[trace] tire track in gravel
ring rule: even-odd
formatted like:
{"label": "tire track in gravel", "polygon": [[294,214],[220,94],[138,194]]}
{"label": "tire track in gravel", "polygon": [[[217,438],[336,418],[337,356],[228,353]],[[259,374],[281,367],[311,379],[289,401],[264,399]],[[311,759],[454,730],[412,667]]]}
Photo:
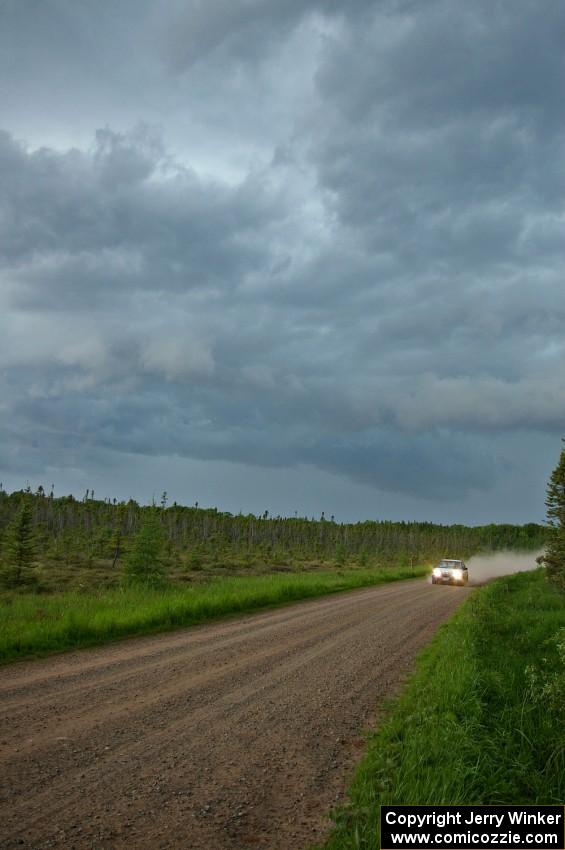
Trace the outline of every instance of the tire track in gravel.
{"label": "tire track in gravel", "polygon": [[96,850],[180,848],[190,850],[237,850],[257,847],[272,850],[302,850],[324,835],[331,807],[341,800],[362,747],[361,734],[380,705],[400,685],[417,651],[471,590],[431,586],[422,581],[408,581],[305,601],[287,607],[153,637],[136,638],[107,646],[14,665],[0,671],[0,848],[70,848]]}

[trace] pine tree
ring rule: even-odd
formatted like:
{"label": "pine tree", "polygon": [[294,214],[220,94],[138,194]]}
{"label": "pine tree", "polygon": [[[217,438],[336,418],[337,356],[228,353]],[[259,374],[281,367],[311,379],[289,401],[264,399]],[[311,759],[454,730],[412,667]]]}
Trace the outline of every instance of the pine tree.
{"label": "pine tree", "polygon": [[33,515],[30,502],[26,497],[6,530],[3,549],[4,553],[3,561],[0,571],[0,583],[3,587],[16,589],[35,586],[37,580],[33,567],[36,554],[36,542],[33,524]]}
{"label": "pine tree", "polygon": [[562,449],[559,462],[550,477],[547,489],[546,505],[547,509],[547,517],[549,528],[549,537],[545,552],[542,560],[546,567],[548,578],[556,585],[565,590],[565,449]]}
{"label": "pine tree", "polygon": [[124,577],[127,583],[157,587],[163,585],[165,581],[165,569],[163,557],[165,538],[161,523],[158,509],[152,508],[145,512],[142,526],[132,541],[131,548],[126,556],[124,566]]}

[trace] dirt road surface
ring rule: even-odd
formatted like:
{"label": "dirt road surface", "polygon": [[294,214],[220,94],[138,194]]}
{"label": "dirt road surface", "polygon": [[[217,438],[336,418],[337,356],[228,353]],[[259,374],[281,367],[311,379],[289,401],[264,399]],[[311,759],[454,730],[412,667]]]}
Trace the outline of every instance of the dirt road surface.
{"label": "dirt road surface", "polygon": [[303,850],[322,838],[329,824],[328,812],[343,796],[363,746],[362,730],[373,721],[381,701],[399,686],[417,651],[471,590],[431,586],[418,579],[321,598],[279,609],[154,637],[132,639],[94,650],[86,650],[0,669],[0,848],[128,849],[233,850],[260,848],[271,850]]}

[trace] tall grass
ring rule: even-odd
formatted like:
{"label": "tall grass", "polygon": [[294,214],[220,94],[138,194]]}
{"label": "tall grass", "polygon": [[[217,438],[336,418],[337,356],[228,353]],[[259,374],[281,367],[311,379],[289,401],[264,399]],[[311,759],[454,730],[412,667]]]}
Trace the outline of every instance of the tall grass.
{"label": "tall grass", "polygon": [[17,595],[0,600],[0,663],[15,659],[101,643],[123,636],[162,631],[268,606],[279,605],[304,598],[423,575],[427,568],[419,567],[414,569],[349,570],[309,573],[275,574],[259,577],[218,579],[187,589],[175,586],[162,590],[127,588],[98,592],[62,593],[51,596]]}
{"label": "tall grass", "polygon": [[380,804],[560,804],[565,797],[565,598],[548,585],[542,570],[505,577],[477,591],[438,633],[431,645],[420,656],[416,671],[402,695],[393,704],[381,728],[369,738],[368,752],[357,770],[350,792],[350,804],[336,814],[336,827],[325,850],[358,850],[378,847]]}

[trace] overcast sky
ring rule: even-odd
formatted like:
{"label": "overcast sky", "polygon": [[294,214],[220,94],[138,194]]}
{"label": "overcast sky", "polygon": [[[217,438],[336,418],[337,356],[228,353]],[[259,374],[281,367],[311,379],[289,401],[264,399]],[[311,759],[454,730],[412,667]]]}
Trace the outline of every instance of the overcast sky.
{"label": "overcast sky", "polygon": [[542,520],[545,483],[558,458],[565,421],[565,5],[562,0],[100,0],[0,0],[0,474],[6,488],[55,484],[55,492],[148,500],[166,488],[171,499],[237,511],[336,515],[337,519],[391,518],[473,523]]}

